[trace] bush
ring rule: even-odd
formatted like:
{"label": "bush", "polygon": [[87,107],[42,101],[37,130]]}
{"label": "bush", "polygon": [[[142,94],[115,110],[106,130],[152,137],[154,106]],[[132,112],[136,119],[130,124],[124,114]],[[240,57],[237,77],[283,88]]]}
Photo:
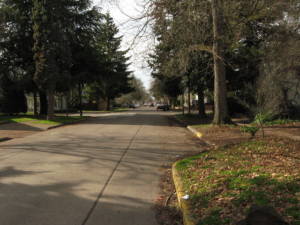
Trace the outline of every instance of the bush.
{"label": "bush", "polygon": [[254,137],[256,134],[260,129],[259,127],[253,126],[244,126],[240,128],[242,132],[247,133],[248,133],[252,136],[250,137]]}
{"label": "bush", "polygon": [[254,119],[254,122],[260,124],[264,124],[268,122],[270,122],[274,120],[274,116],[270,113],[260,113],[256,114],[256,115]]}

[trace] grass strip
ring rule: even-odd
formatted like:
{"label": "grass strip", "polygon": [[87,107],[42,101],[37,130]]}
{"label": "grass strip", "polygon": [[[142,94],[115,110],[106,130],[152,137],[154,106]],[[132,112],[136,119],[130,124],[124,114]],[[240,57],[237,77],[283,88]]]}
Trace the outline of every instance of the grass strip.
{"label": "grass strip", "polygon": [[31,123],[42,124],[56,125],[67,124],[82,121],[80,120],[84,120],[88,117],[72,116],[68,117],[62,116],[58,116],[54,118],[51,120],[47,120],[39,118],[36,118],[32,116],[0,116],[0,124],[3,123],[23,123],[27,122]]}
{"label": "grass strip", "polygon": [[244,218],[252,205],[271,206],[275,208],[284,218],[288,222],[292,225],[300,225],[300,169],[299,165],[300,161],[300,142],[289,142],[279,139],[258,139],[231,146],[225,147],[181,160],[176,164],[176,168],[182,178],[186,191],[190,196],[189,200],[192,206],[192,213],[194,217],[198,218],[199,224],[204,225],[235,224]]}

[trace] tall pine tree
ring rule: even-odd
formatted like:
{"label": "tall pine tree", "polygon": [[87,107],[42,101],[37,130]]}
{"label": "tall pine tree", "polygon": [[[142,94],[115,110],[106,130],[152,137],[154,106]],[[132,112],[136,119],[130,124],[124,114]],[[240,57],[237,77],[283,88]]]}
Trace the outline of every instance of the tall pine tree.
{"label": "tall pine tree", "polygon": [[54,95],[56,82],[59,72],[58,68],[58,64],[56,61],[56,50],[57,40],[53,37],[55,37],[54,33],[58,31],[55,27],[59,28],[59,21],[55,21],[53,9],[52,3],[53,4],[57,1],[45,0],[34,0],[33,11],[34,49],[35,71],[35,80],[39,86],[47,91],[48,103],[48,114],[47,116],[50,120],[54,115]]}
{"label": "tall pine tree", "polygon": [[115,98],[123,94],[129,93],[132,89],[129,82],[131,80],[130,76],[131,72],[127,70],[129,65],[128,62],[129,59],[126,55],[127,51],[121,51],[121,45],[122,37],[118,36],[118,30],[113,20],[109,14],[105,14],[102,29],[97,38],[97,43],[96,47],[99,52],[101,56],[101,63],[103,67],[103,70],[96,82],[92,86],[93,92],[97,94],[101,101],[105,101],[106,105],[106,110],[110,110],[111,101]]}

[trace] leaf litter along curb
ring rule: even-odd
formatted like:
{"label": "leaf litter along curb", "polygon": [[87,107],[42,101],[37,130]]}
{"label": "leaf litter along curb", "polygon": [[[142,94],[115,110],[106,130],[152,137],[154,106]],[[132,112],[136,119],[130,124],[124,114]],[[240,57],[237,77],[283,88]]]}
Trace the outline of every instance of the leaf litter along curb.
{"label": "leaf litter along curb", "polygon": [[269,138],[267,139],[256,139],[246,142],[221,148],[192,157],[181,160],[177,165],[177,170],[181,173],[186,190],[189,195],[193,210],[192,213],[200,220],[199,224],[204,225],[235,224],[240,220],[244,219],[249,209],[253,205],[258,205],[262,206],[266,205],[274,207],[283,218],[292,225],[300,225],[300,142],[287,141],[282,139]]}
{"label": "leaf litter along curb", "polygon": [[182,216],[181,212],[178,206],[177,197],[176,195],[174,183],[173,183],[170,165],[169,164],[164,166],[163,171],[163,175],[161,176],[160,185],[160,193],[157,199],[156,198],[154,209],[156,214],[156,218],[159,225],[183,225]]}

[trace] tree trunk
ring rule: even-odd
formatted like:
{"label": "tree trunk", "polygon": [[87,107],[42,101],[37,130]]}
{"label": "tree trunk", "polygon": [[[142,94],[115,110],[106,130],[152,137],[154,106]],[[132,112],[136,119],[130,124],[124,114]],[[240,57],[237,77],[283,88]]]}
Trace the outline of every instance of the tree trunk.
{"label": "tree trunk", "polygon": [[48,92],[47,90],[48,103],[48,107],[47,120],[52,120],[54,117],[54,111],[55,101],[54,90],[51,88],[49,88]]}
{"label": "tree trunk", "polygon": [[204,93],[202,89],[203,88],[198,88],[198,111],[199,115],[201,118],[205,118],[206,117],[205,106],[204,97]]}
{"label": "tree trunk", "polygon": [[48,111],[48,102],[46,93],[42,91],[39,91],[40,103],[40,116],[46,116]]}
{"label": "tree trunk", "polygon": [[174,109],[175,109],[176,105],[176,98],[172,98],[171,101],[171,108]]}
{"label": "tree trunk", "polygon": [[70,95],[69,90],[66,95],[66,117],[70,116],[69,115],[69,107]]}
{"label": "tree trunk", "polygon": [[188,114],[191,114],[191,87],[190,80],[190,76],[188,76]]}
{"label": "tree trunk", "polygon": [[79,105],[80,117],[84,116],[83,115],[82,106],[82,85],[80,82],[78,85],[78,91],[79,101]]}
{"label": "tree trunk", "polygon": [[185,113],[184,102],[185,104],[184,97],[184,92],[182,95],[182,112],[183,116]]}
{"label": "tree trunk", "polygon": [[225,66],[223,61],[224,57],[224,30],[223,5],[223,0],[212,0],[212,12],[213,20],[214,42],[213,46],[214,66],[214,106],[215,110],[213,123],[217,125],[225,124],[230,122],[229,114],[228,113],[227,100],[226,77],[225,70]]}
{"label": "tree trunk", "polygon": [[33,96],[34,106],[34,116],[37,117],[38,115],[38,111],[37,98],[37,94],[34,90]]}
{"label": "tree trunk", "polygon": [[111,108],[110,107],[111,100],[110,97],[107,97],[107,101],[106,104],[107,102],[106,110],[109,111],[110,111]]}

